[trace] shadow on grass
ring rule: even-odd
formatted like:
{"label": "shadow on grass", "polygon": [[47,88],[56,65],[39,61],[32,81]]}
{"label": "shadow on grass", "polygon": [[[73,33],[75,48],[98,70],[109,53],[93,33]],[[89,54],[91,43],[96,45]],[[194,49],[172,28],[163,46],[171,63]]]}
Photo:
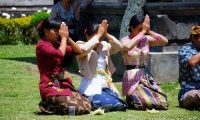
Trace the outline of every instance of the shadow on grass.
{"label": "shadow on grass", "polygon": [[[36,65],[36,57],[20,57],[18,58],[0,58],[1,59],[12,60],[21,62],[25,62],[30,63]],[[65,66],[65,70],[69,71],[71,74],[75,74],[81,76],[79,72],[78,73],[79,69],[78,71],[78,65],[74,63],[72,63],[66,67]],[[122,77],[124,76],[121,75],[114,74],[112,75],[113,81],[114,83],[121,82],[122,81]]]}
{"label": "shadow on grass", "polygon": [[174,107],[178,108],[190,111],[199,111],[200,113],[200,109],[199,106],[195,107],[187,108],[181,108],[180,106],[176,106]]}
{"label": "shadow on grass", "polygon": [[112,78],[114,83],[122,82],[123,75],[118,75],[114,73],[112,76]]}
{"label": "shadow on grass", "polygon": [[20,57],[18,58],[0,58],[1,59],[12,60],[21,62],[25,62],[33,64],[36,64],[36,57]]}

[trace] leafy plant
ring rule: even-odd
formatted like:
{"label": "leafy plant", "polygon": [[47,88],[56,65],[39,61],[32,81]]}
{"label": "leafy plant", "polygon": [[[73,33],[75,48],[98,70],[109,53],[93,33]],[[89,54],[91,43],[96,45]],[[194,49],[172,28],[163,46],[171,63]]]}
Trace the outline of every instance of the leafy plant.
{"label": "leafy plant", "polygon": [[35,29],[37,25],[40,21],[44,20],[45,18],[50,16],[50,14],[43,10],[43,11],[35,13],[26,17],[15,18],[7,19],[9,18],[4,18],[0,17],[0,45],[33,45],[37,43],[39,39],[39,37]]}
{"label": "leafy plant", "polygon": [[[15,24],[15,29],[19,29],[17,30],[16,31],[16,35],[15,33],[16,38],[21,39],[21,41],[20,39],[21,44],[34,44],[38,41],[35,41],[35,39],[37,35],[35,36],[33,28],[35,26],[32,26],[30,20],[31,22],[32,16],[26,16],[28,17],[17,18],[13,19],[13,21]],[[19,41],[18,44],[20,44]]]}
{"label": "leafy plant", "polygon": [[36,26],[37,26],[39,22],[50,16],[50,14],[43,10],[40,12],[34,13],[33,16],[32,14],[31,25]]}
{"label": "leafy plant", "polygon": [[3,45],[8,43],[13,44],[17,43],[15,42],[17,41],[13,40],[13,36],[15,29],[14,30],[15,26],[15,25],[12,20],[13,19],[1,18],[0,16],[0,31],[1,35],[0,33],[1,37],[0,36],[1,40],[0,38],[0,44],[4,44]]}

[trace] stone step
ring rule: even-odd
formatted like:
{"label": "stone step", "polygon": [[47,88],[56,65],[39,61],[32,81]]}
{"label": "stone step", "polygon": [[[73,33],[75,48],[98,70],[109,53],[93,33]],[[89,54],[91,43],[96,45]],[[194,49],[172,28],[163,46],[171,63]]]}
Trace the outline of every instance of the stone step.
{"label": "stone step", "polygon": [[150,55],[149,64],[150,62],[149,67],[151,72],[157,82],[157,83],[161,84],[166,83],[173,82],[178,80],[179,69],[178,58],[178,52],[151,52]]}
{"label": "stone step", "polygon": [[[148,66],[155,80],[160,84],[173,82],[178,80],[179,69],[178,58],[178,52],[150,52],[149,63],[149,65]],[[111,56],[113,62],[116,68],[117,69],[115,73],[119,75],[123,75],[125,69],[121,52],[119,52]]]}

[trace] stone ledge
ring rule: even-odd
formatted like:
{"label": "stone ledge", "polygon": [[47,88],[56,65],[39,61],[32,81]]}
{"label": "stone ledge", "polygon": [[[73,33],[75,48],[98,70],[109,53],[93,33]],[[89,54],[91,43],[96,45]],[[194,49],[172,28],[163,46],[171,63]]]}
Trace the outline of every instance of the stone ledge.
{"label": "stone ledge", "polygon": [[21,14],[32,15],[33,13],[38,11],[39,10],[43,10],[44,7],[47,9],[51,9],[52,6],[50,6],[46,5],[46,6],[18,6],[17,5],[16,10],[10,9],[13,7],[8,6],[4,7],[0,7],[0,15],[5,12],[6,13],[7,13],[11,14],[12,18],[13,16],[16,17],[21,17]]}
{"label": "stone ledge", "polygon": [[[148,66],[154,78],[157,82],[159,84],[168,83],[173,82],[178,80],[179,69],[178,58],[178,52],[150,52],[149,62],[149,66]],[[123,75],[125,69],[123,60],[121,52],[119,52],[111,56],[112,61],[116,68],[116,69],[115,73],[119,75]]]}
{"label": "stone ledge", "polygon": [[170,16],[187,16],[196,15],[200,15],[200,2],[172,2],[166,3],[162,2],[164,3],[149,3],[145,4],[145,8],[144,8],[147,12],[147,14],[153,15],[166,14]]}
{"label": "stone ledge", "polygon": [[127,5],[127,3],[118,2],[116,3],[105,3],[107,4],[103,3],[97,3],[93,2],[91,6],[83,12],[89,13],[93,13],[91,14],[95,13],[102,14],[107,14],[109,10],[109,14],[122,15],[123,15]]}
{"label": "stone ledge", "polygon": [[[200,15],[200,2],[147,2],[144,7],[145,12],[150,15],[155,15],[166,14],[170,16],[183,16]],[[105,5],[105,2],[93,2],[90,7],[83,12],[90,13],[96,13],[107,14],[109,10],[109,14],[122,15],[123,15],[125,10],[127,6],[127,2],[107,2]],[[25,4],[18,5],[20,4],[12,5],[11,5],[0,3],[0,11],[3,12],[12,12],[23,11],[34,12],[44,7],[50,8],[53,6],[53,2],[52,5],[48,3],[48,4],[41,5],[41,4],[31,4],[23,5]],[[17,11],[15,11],[11,10],[11,7],[16,7],[17,9]]]}
{"label": "stone ledge", "polygon": [[179,74],[179,69],[178,56],[178,52],[158,52],[160,53],[155,52],[151,52],[150,54],[149,65],[150,70],[154,78],[157,82],[159,84],[174,82],[178,80]]}
{"label": "stone ledge", "polygon": [[[147,2],[144,7],[145,12],[150,15],[155,15],[166,14],[170,16],[187,16],[196,15],[200,15],[200,2]],[[88,8],[86,12],[89,13],[99,13],[99,11],[101,11],[100,13],[102,14],[107,13],[107,10],[108,8],[110,13],[114,8],[116,11],[112,11],[116,13],[114,14],[124,14],[124,10],[126,9],[127,3],[128,2],[122,2],[110,3],[102,4],[104,3],[99,3],[93,2],[95,3],[92,3],[91,7]],[[102,12],[103,11],[105,12]]]}
{"label": "stone ledge", "polygon": [[19,6],[29,6],[42,5],[40,6],[44,5],[42,6],[49,5],[53,5],[53,0],[1,0],[0,5],[1,6],[12,6],[10,7]]}

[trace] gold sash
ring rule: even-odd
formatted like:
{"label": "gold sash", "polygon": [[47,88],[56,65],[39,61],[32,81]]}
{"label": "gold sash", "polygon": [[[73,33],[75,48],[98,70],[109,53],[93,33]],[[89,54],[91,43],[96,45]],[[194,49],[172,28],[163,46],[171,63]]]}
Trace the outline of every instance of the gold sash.
{"label": "gold sash", "polygon": [[112,79],[110,75],[108,70],[107,69],[105,70],[101,69],[97,71],[95,71],[95,74],[101,74],[106,77],[106,80],[108,84],[111,89],[119,94],[119,92],[112,81]]}

